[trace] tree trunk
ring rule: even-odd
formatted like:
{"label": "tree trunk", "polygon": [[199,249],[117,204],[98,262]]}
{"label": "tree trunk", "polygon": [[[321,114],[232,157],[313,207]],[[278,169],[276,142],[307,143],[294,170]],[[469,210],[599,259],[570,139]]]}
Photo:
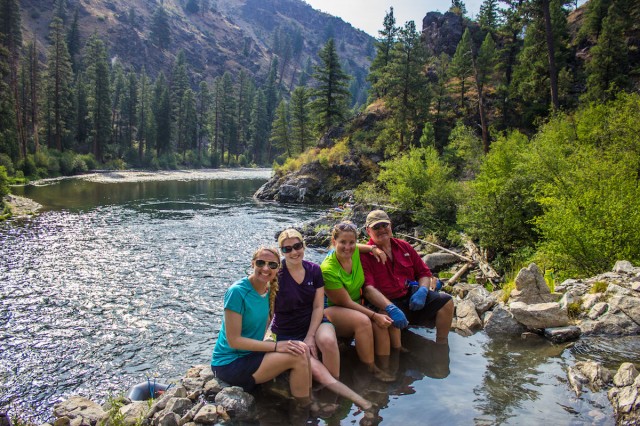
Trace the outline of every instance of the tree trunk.
{"label": "tree trunk", "polygon": [[555,50],[550,11],[550,0],[542,0],[541,2],[544,19],[548,53],[551,97],[553,108],[556,112],[559,108],[558,91],[558,75],[555,60]]}

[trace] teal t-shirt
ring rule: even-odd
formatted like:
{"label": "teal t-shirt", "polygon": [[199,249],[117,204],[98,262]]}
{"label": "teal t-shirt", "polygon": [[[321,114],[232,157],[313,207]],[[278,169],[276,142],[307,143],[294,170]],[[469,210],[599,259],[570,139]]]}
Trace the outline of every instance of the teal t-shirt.
{"label": "teal t-shirt", "polygon": [[[269,291],[263,295],[258,294],[253,287],[247,276],[232,285],[227,291],[224,298],[224,309],[233,311],[242,315],[242,321],[241,336],[257,340],[263,340],[269,315]],[[251,351],[240,350],[231,348],[227,340],[224,316],[223,319],[221,329],[213,351],[211,365],[218,366],[226,365],[241,357],[248,355]]]}
{"label": "teal t-shirt", "polygon": [[[332,290],[340,289],[344,287],[347,291],[351,299],[357,303],[361,303],[361,289],[364,283],[364,274],[360,258],[360,254],[357,247],[352,256],[352,270],[351,274],[347,274],[338,261],[335,250],[333,250],[329,253],[320,266],[322,271],[325,289]],[[334,305],[329,299],[328,306]]]}

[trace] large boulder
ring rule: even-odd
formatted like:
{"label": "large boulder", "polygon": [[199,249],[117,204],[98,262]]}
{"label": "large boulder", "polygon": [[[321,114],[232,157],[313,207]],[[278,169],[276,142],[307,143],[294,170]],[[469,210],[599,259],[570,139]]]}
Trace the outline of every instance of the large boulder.
{"label": "large boulder", "polygon": [[482,328],[482,322],[476,311],[476,308],[472,301],[468,300],[464,300],[457,303],[456,308],[456,316],[457,318],[456,327],[462,330],[471,332]]}
{"label": "large boulder", "polygon": [[496,294],[492,294],[481,285],[478,285],[473,288],[467,293],[466,300],[471,301],[474,305],[478,314],[480,316],[491,309],[491,308],[497,304],[497,299]]}
{"label": "large boulder", "polygon": [[613,407],[617,425],[636,425],[640,424],[640,376],[632,363],[623,363],[614,378],[614,386],[608,391],[608,397]]}
{"label": "large boulder", "polygon": [[424,256],[423,260],[430,270],[434,272],[438,272],[443,268],[460,262],[460,258],[452,253],[442,252],[438,252],[434,253],[431,253]]}
{"label": "large boulder", "polygon": [[528,304],[521,302],[514,302],[509,305],[510,310],[516,320],[530,329],[541,329],[565,326],[569,324],[568,314],[566,308],[562,308],[557,302],[546,303]]}
{"label": "large boulder", "polygon": [[223,407],[236,418],[241,419],[246,419],[251,417],[255,403],[255,399],[252,395],[247,393],[246,394],[241,387],[233,386],[224,389],[217,394],[215,398],[215,403]]}
{"label": "large boulder", "polygon": [[107,415],[100,405],[86,398],[79,396],[73,396],[64,401],[56,404],[55,403],[53,413],[55,418],[68,417],[72,422],[75,420],[80,420],[79,424],[90,425],[94,426]]}
{"label": "large boulder", "polygon": [[526,327],[519,323],[510,312],[503,304],[499,304],[492,311],[487,313],[484,320],[484,327],[486,334],[492,337],[520,335],[526,331]]}
{"label": "large boulder", "polygon": [[554,302],[558,300],[559,295],[551,293],[542,273],[535,263],[531,263],[527,268],[522,268],[519,272],[515,280],[516,289],[511,292],[510,297],[510,302],[522,302],[528,304],[532,304]]}

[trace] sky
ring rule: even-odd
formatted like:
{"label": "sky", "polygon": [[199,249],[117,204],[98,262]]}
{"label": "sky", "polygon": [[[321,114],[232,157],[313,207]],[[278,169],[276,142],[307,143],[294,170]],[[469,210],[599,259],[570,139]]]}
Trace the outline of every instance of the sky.
{"label": "sky", "polygon": [[[366,32],[374,37],[378,37],[378,30],[382,29],[384,17],[391,7],[393,7],[397,26],[403,26],[407,21],[414,20],[418,31],[422,31],[422,20],[427,12],[434,11],[446,12],[451,5],[451,0],[397,0],[393,1],[387,0],[304,0],[314,8],[341,18],[353,26]],[[483,0],[464,0],[467,11],[467,16],[475,17]]]}

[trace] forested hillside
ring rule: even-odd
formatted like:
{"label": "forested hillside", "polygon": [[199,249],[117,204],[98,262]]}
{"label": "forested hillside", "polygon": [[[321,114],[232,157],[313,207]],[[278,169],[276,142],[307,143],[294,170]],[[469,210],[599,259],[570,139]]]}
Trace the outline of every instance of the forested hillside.
{"label": "forested hillside", "polygon": [[321,63],[319,52],[329,40],[336,39],[335,48],[341,53],[339,66],[351,75],[342,107],[346,109],[363,104],[366,100],[368,84],[366,80],[374,39],[339,19],[312,9],[308,4],[298,0],[98,0],[94,1],[70,0],[1,0],[0,5],[3,86],[0,119],[0,162],[12,176],[33,178],[77,173],[96,167],[138,167],[157,168],[200,167],[240,164],[270,164],[286,150],[273,146],[270,140],[271,126],[281,99],[289,99],[295,87],[311,84],[314,67]]}

